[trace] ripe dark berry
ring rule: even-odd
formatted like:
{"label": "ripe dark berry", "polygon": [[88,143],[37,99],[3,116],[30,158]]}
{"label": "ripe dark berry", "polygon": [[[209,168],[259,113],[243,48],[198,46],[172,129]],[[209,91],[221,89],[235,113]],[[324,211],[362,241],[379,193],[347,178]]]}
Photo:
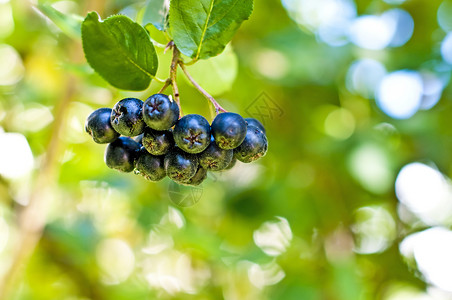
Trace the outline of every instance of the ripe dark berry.
{"label": "ripe dark berry", "polygon": [[111,117],[111,123],[113,127],[116,131],[122,135],[131,137],[136,136],[142,133],[144,129],[145,125],[142,116],[142,111],[143,103],[141,100],[134,98],[125,98],[116,103],[112,110]]}
{"label": "ripe dark berry", "polygon": [[167,131],[157,131],[146,127],[143,137],[142,144],[150,154],[155,155],[163,155],[167,153],[174,145],[173,135],[171,131],[165,130]]}
{"label": "ripe dark berry", "polygon": [[224,170],[229,170],[233,168],[236,164],[237,160],[234,156],[228,166],[224,169],[222,170],[226,171]]}
{"label": "ripe dark berry", "polygon": [[211,143],[206,150],[198,155],[200,165],[205,169],[211,171],[219,171],[224,169],[230,164],[233,157],[233,150],[229,149],[222,149],[215,143]]}
{"label": "ripe dark berry", "polygon": [[228,112],[218,114],[212,123],[211,127],[212,133],[217,144],[220,148],[225,149],[233,149],[237,147],[242,143],[245,138],[247,130],[247,125],[244,119],[239,114]]}
{"label": "ripe dark berry", "polygon": [[173,133],[174,139],[177,146],[186,152],[195,154],[203,151],[210,145],[211,134],[209,122],[202,116],[197,114],[190,114],[181,118],[176,124],[174,128]]}
{"label": "ripe dark berry", "polygon": [[195,174],[190,180],[183,184],[194,186],[196,186],[202,183],[207,177],[207,170],[199,166]]}
{"label": "ripe dark berry", "polygon": [[104,158],[106,165],[110,168],[118,170],[122,172],[130,172],[134,169],[135,165],[135,160],[140,149],[140,145],[135,141],[131,138],[127,137],[119,137],[118,139],[111,143],[106,147]]}
{"label": "ripe dark berry", "polygon": [[248,126],[254,126],[260,129],[265,135],[266,133],[266,132],[265,128],[262,123],[258,120],[254,118],[245,118],[245,122],[246,121]]}
{"label": "ripe dark berry", "polygon": [[198,158],[194,155],[185,152],[178,148],[174,147],[171,151],[166,154],[164,160],[164,164],[167,176],[174,181],[180,183],[186,183],[195,175],[199,165]]}
{"label": "ripe dark berry", "polygon": [[146,124],[151,128],[155,130],[167,130],[175,124],[179,118],[179,108],[176,102],[171,100],[167,95],[161,94],[154,94],[147,99],[144,103],[143,108],[143,118]]}
{"label": "ripe dark berry", "polygon": [[145,148],[141,148],[138,157],[136,161],[136,169],[139,173],[141,175],[146,179],[152,181],[159,181],[163,179],[166,175],[164,167],[164,156],[156,156],[149,154]]}
{"label": "ripe dark berry", "polygon": [[240,161],[245,163],[249,163],[254,161],[260,158],[266,154],[268,146],[268,142],[265,134],[258,128],[254,126],[248,126],[247,130],[246,137],[242,144],[234,150],[234,156]]}
{"label": "ripe dark berry", "polygon": [[91,113],[88,117],[85,123],[85,131],[90,134],[94,142],[101,144],[110,143],[117,139],[121,135],[115,131],[110,122],[110,116],[113,109],[107,108],[100,108]]}

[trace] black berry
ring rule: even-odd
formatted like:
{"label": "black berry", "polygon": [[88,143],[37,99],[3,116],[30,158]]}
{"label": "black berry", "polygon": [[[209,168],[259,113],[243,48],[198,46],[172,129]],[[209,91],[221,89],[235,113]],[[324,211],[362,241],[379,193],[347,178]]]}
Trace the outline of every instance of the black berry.
{"label": "black berry", "polygon": [[246,135],[245,139],[241,145],[234,150],[234,156],[240,161],[245,163],[249,163],[254,161],[260,158],[266,154],[268,146],[268,142],[265,134],[258,128],[254,126],[248,126]]}
{"label": "black berry", "polygon": [[222,149],[215,143],[211,143],[206,150],[198,155],[200,165],[205,169],[211,171],[219,171],[224,169],[230,164],[233,157],[233,150],[229,149]]}
{"label": "black berry", "polygon": [[196,186],[202,183],[207,177],[207,170],[199,166],[194,176],[184,184],[189,185]]}
{"label": "black berry", "polygon": [[205,150],[210,144],[211,134],[209,122],[202,116],[197,114],[190,114],[181,118],[176,124],[173,131],[174,140],[178,147],[179,147],[186,152],[191,153],[199,153]]}
{"label": "black berry", "polygon": [[125,98],[116,103],[112,110],[111,117],[111,123],[113,127],[116,131],[122,135],[131,137],[136,136],[142,133],[144,129],[145,125],[142,116],[142,111],[143,103],[141,100],[134,98]]}
{"label": "black berry", "polygon": [[248,126],[254,126],[261,130],[265,135],[266,133],[266,132],[265,128],[262,123],[258,120],[254,118],[245,118],[245,122],[246,121]]}
{"label": "black berry", "polygon": [[148,180],[153,181],[159,181],[163,179],[166,175],[164,164],[164,156],[156,156],[149,154],[145,148],[141,148],[138,157],[136,161],[136,169],[138,173]]}
{"label": "black berry", "polygon": [[180,183],[186,183],[195,175],[199,165],[198,158],[194,155],[185,152],[175,147],[171,151],[166,154],[164,160],[164,164],[167,176],[174,181]]}
{"label": "black berry", "polygon": [[143,133],[133,138],[136,142],[140,144],[140,147],[143,146],[142,141],[144,133],[143,135]]}
{"label": "black berry", "polygon": [[226,171],[224,170],[229,170],[233,168],[236,164],[237,160],[234,156],[231,161],[227,167],[222,170]]}
{"label": "black berry", "polygon": [[127,137],[119,137],[118,139],[111,143],[107,145],[105,152],[104,159],[106,165],[110,168],[118,170],[122,172],[130,172],[134,169],[135,159],[137,158],[138,152],[140,149],[140,145],[135,141],[131,138]]}
{"label": "black berry", "polygon": [[173,101],[166,95],[162,94],[154,94],[147,99],[144,103],[143,108],[143,118],[146,124],[151,128],[155,130],[167,130],[175,124],[179,118],[179,108],[177,104]]}
{"label": "black berry", "polygon": [[117,139],[121,135],[115,131],[110,122],[110,118],[112,109],[108,108],[100,108],[91,113],[88,117],[85,123],[85,131],[90,134],[94,142],[101,144],[110,143]]}
{"label": "black berry", "polygon": [[171,131],[165,130],[167,131],[158,131],[148,128],[146,128],[143,135],[142,144],[150,154],[155,155],[163,155],[167,153],[174,145],[173,135]]}
{"label": "black berry", "polygon": [[233,149],[237,147],[242,143],[245,138],[247,131],[247,125],[244,119],[239,114],[228,112],[217,115],[213,122],[211,126],[212,134],[218,146],[223,149]]}

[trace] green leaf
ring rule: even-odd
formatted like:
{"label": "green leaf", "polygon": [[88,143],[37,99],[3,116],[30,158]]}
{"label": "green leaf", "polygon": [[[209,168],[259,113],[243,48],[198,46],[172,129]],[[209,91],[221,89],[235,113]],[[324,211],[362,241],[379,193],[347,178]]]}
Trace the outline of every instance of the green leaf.
{"label": "green leaf", "polygon": [[167,27],[170,2],[169,0],[148,0],[145,7],[143,16],[142,25],[145,26],[149,24],[153,24],[157,29],[161,31],[165,31]]}
{"label": "green leaf", "polygon": [[191,66],[187,67],[190,73],[197,82],[212,95],[219,95],[227,91],[231,88],[234,81],[237,75],[238,67],[238,60],[236,55],[231,46],[228,45],[225,49],[224,52],[217,56],[207,60],[202,60]]}
{"label": "green leaf", "polygon": [[81,26],[83,19],[81,16],[70,14],[65,14],[57,10],[48,4],[38,4],[37,6],[40,11],[46,16],[63,32],[69,36],[73,38],[79,39],[81,36]]}
{"label": "green leaf", "polygon": [[252,0],[172,0],[170,7],[169,22],[170,32],[175,43],[179,50],[184,54],[196,60],[208,58],[217,55],[222,52],[226,45],[231,39],[243,21],[249,18],[253,8],[253,4]]}
{"label": "green leaf", "polygon": [[82,24],[82,37],[83,47],[87,61],[96,72],[112,85],[120,89],[131,90],[144,90],[149,86],[151,79],[155,76],[158,65],[158,59],[153,45],[145,29],[125,16],[118,15],[110,17],[101,22],[100,18],[96,12],[91,12],[87,16]]}

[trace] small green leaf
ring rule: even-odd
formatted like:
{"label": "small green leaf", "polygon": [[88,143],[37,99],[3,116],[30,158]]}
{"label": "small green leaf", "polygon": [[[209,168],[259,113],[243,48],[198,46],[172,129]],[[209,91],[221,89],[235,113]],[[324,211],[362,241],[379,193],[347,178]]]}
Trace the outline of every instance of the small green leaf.
{"label": "small green leaf", "polygon": [[249,18],[253,8],[253,0],[172,0],[170,7],[169,22],[170,32],[175,43],[179,50],[184,54],[196,60],[208,58],[217,55],[222,52],[226,45],[231,39],[243,21]]}
{"label": "small green leaf", "polygon": [[216,96],[228,91],[231,87],[237,75],[238,67],[238,60],[236,55],[231,46],[227,46],[224,51],[224,52],[217,56],[207,60],[202,60],[191,66],[187,67],[190,73],[197,82],[212,95]]}
{"label": "small green leaf", "polygon": [[96,12],[90,12],[82,23],[82,37],[83,47],[87,61],[96,72],[112,85],[120,89],[131,90],[144,90],[149,86],[151,79],[155,76],[158,65],[158,59],[153,45],[145,29],[125,16],[118,15],[110,17],[101,22],[100,18]]}
{"label": "small green leaf", "polygon": [[54,8],[48,4],[38,4],[37,6],[40,11],[46,16],[63,32],[69,36],[73,38],[79,39],[81,36],[81,26],[83,19],[83,17],[71,14],[64,14]]}
{"label": "small green leaf", "polygon": [[170,2],[169,0],[148,0],[145,7],[143,16],[142,25],[145,26],[149,24],[153,24],[157,29],[161,31],[165,31],[167,27]]}

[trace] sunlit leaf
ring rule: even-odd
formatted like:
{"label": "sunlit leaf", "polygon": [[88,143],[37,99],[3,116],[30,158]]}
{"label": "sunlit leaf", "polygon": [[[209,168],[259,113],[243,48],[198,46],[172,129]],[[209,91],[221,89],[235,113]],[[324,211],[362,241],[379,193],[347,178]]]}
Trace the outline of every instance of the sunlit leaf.
{"label": "sunlit leaf", "polygon": [[93,69],[112,85],[118,88],[128,90],[145,90],[149,85],[151,80],[156,73],[158,65],[158,59],[153,45],[145,29],[125,16],[118,15],[110,17],[102,22],[96,12],[90,12],[82,24],[82,35],[83,47],[87,61]]}

